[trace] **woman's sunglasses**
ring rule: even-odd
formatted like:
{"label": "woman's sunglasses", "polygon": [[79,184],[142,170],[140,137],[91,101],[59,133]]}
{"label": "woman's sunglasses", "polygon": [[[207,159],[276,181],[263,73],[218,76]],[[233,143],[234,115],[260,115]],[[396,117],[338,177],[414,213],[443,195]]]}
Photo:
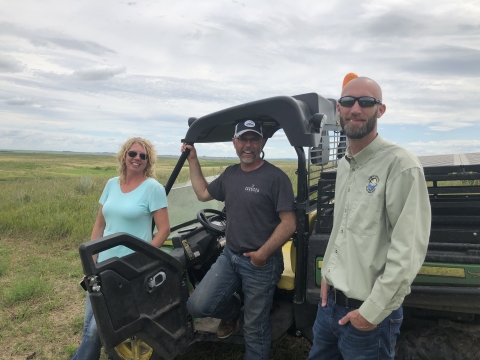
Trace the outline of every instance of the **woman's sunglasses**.
{"label": "woman's sunglasses", "polygon": [[146,155],[148,154],[143,153],[139,153],[135,151],[128,151],[127,153],[129,157],[134,158],[139,154],[140,159],[142,160],[146,160],[148,156]]}
{"label": "woman's sunglasses", "polygon": [[358,101],[359,106],[362,108],[367,108],[372,107],[377,104],[381,105],[382,103],[381,101],[373,97],[365,96],[360,97],[344,96],[339,99],[338,102],[341,106],[349,108],[354,106],[355,102]]}

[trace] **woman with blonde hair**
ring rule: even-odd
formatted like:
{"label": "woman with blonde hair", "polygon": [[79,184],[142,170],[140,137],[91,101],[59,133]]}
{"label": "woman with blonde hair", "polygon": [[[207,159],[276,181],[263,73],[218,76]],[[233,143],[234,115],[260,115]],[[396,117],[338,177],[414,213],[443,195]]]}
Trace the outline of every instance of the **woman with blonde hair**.
{"label": "woman with blonde hair", "polygon": [[[117,155],[119,176],[113,178],[108,181],[99,200],[100,206],[91,236],[91,240],[120,232],[125,232],[142,239],[157,247],[161,247],[170,233],[170,226],[167,208],[167,200],[164,187],[155,180],[155,163],[158,156],[152,142],[142,138],[134,137],[125,141]],[[73,356],[71,360],[96,360],[100,358],[101,343],[88,295],[84,321],[84,331],[81,345]],[[128,248],[123,246],[117,246],[98,254],[94,260],[100,262],[113,257],[122,257],[134,252]],[[158,230],[154,237],[152,231],[152,218]]]}

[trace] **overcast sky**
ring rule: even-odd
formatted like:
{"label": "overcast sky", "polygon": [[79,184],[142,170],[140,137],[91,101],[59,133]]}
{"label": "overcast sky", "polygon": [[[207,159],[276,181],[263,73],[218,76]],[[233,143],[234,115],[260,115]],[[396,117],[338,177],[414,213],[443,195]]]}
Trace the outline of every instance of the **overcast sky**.
{"label": "overcast sky", "polygon": [[[116,152],[124,141],[131,136],[143,136],[154,142],[159,154],[178,154],[181,140],[187,130],[187,119],[192,116],[199,117],[234,105],[278,95],[292,95],[315,92],[325,97],[339,98],[343,76],[349,72],[373,78],[382,86],[387,112],[379,121],[379,132],[387,139],[406,147],[418,155],[472,152],[480,152],[480,0],[365,1],[355,0],[328,1],[236,0],[169,1],[59,0],[1,0],[0,14],[0,149]],[[279,135],[267,143],[266,158],[296,156]],[[234,156],[232,144],[198,145],[199,155]]]}

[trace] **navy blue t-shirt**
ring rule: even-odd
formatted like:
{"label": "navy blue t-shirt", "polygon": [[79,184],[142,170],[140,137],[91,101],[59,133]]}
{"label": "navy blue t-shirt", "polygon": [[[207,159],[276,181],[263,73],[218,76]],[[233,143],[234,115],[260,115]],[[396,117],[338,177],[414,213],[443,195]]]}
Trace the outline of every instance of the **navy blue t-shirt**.
{"label": "navy blue t-shirt", "polygon": [[294,210],[294,196],[291,181],[285,173],[275,166],[265,161],[258,169],[248,172],[242,170],[240,164],[230,166],[216,179],[209,184],[207,189],[210,195],[217,200],[225,202],[227,217],[226,237],[227,245],[232,251],[240,253],[257,250],[268,240],[275,229],[281,221],[278,215],[278,211],[285,211]]}

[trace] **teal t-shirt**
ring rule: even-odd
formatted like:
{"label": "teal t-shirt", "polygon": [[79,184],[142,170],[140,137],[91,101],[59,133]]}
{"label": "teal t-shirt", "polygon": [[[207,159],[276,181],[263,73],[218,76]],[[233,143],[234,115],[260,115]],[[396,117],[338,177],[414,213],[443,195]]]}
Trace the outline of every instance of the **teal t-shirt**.
{"label": "teal t-shirt", "polygon": [[[148,242],[152,242],[152,224],[153,212],[159,209],[167,207],[167,202],[166,193],[164,187],[153,178],[148,178],[134,190],[128,193],[122,193],[118,176],[109,180],[104,189],[99,202],[103,207],[102,212],[106,222],[106,226],[103,235],[105,236],[120,232],[124,232],[135,236]],[[125,246],[118,246],[99,253],[97,262],[103,261],[112,257],[122,257],[134,252]]]}

